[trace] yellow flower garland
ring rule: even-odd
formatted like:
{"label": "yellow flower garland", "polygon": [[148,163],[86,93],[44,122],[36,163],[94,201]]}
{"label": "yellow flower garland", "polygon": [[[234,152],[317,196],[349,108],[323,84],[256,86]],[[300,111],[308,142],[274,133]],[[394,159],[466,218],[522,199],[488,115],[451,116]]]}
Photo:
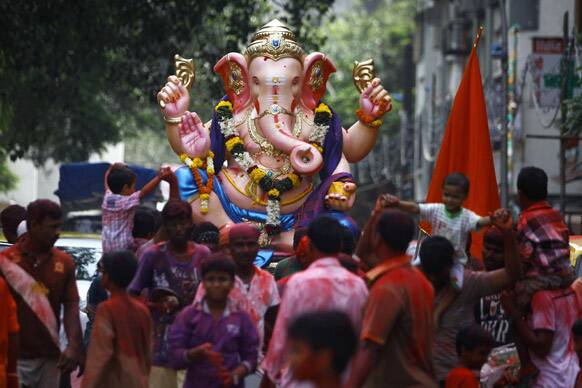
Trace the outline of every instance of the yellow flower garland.
{"label": "yellow flower garland", "polygon": [[254,168],[249,174],[251,178],[254,182],[258,184],[258,183],[266,174],[264,171],[259,168]]}
{"label": "yellow flower garland", "polygon": [[233,108],[231,103],[230,102],[226,100],[227,101],[221,101],[215,106],[215,110],[218,112],[220,108],[225,107],[229,108],[227,109],[231,111],[232,111]]}
{"label": "yellow flower garland", "polygon": [[317,143],[316,142],[312,142],[311,145],[315,147],[319,152],[323,154],[323,147]]}
{"label": "yellow flower garland", "polygon": [[274,188],[268,191],[268,196],[271,197],[279,197],[280,195],[280,191]]}
{"label": "yellow flower garland", "polygon": [[298,175],[294,173],[292,173],[288,175],[288,178],[291,179],[292,182],[294,187],[297,187],[300,181],[300,179]]}
{"label": "yellow flower garland", "polygon": [[318,107],[315,109],[315,113],[326,113],[330,116],[332,116],[332,113],[330,109],[326,104],[322,103],[320,103]]}
{"label": "yellow flower garland", "polygon": [[236,136],[232,138],[228,140],[227,140],[225,144],[228,151],[231,152],[235,145],[238,144],[243,144],[244,146],[244,143],[240,137]]}

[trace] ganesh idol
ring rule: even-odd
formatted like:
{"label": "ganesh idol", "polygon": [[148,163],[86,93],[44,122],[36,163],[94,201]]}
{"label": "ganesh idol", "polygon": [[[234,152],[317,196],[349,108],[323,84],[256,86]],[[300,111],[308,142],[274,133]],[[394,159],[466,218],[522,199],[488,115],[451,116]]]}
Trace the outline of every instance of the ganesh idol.
{"label": "ganesh idol", "polygon": [[226,94],[214,107],[212,119],[205,124],[196,113],[188,111],[190,97],[188,87],[192,80],[177,74],[170,77],[157,96],[164,117],[169,144],[184,164],[177,172],[181,199],[191,202],[195,222],[209,221],[220,227],[229,223],[251,222],[260,227],[267,243],[290,243],[295,228],[306,225],[317,213],[328,212],[340,217],[353,206],[357,190],[348,165],[362,160],[374,146],[383,115],[391,109],[391,99],[378,78],[370,77],[360,89],[359,107],[356,111],[357,121],[348,129],[342,128],[340,119],[331,106],[322,101],[329,76],[336,70],[330,59],[320,52],[306,54],[288,26],[274,19],[259,30],[243,53],[228,53],[215,64],[214,70],[223,80]]}

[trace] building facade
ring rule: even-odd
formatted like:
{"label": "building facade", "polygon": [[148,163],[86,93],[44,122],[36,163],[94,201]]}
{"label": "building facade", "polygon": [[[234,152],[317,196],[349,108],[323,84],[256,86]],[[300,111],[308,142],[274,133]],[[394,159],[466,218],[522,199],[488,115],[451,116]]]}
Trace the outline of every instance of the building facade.
{"label": "building facade", "polygon": [[[489,125],[498,179],[500,170],[503,110],[504,105],[502,59],[504,52],[501,45],[503,32],[501,0],[418,0],[417,7],[414,59],[416,68],[413,169],[415,199],[421,200],[425,198],[451,105],[456,94],[473,41],[480,26],[485,28],[478,47],[478,53],[489,120]],[[560,184],[559,142],[555,139],[542,139],[534,136],[559,136],[561,120],[560,113],[560,63],[563,53],[563,20],[567,11],[570,35],[579,30],[582,1],[577,0],[506,0],[508,79],[509,102],[508,183],[510,200],[516,191],[516,176],[522,166],[533,165],[544,168],[548,174],[550,195],[559,196]],[[580,141],[568,144],[566,169],[568,204],[573,209],[579,206],[576,197],[582,195],[582,179],[574,179],[582,174]],[[579,94],[579,77],[576,70],[571,78],[573,95]],[[577,69],[580,65],[579,49],[576,44],[573,48],[573,62]]]}

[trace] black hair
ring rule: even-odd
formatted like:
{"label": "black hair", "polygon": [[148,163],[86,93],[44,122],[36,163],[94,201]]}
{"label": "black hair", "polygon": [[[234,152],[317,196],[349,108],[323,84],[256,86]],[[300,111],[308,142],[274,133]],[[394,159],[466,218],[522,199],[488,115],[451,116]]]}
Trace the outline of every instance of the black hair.
{"label": "black hair", "polygon": [[574,336],[581,337],[582,335],[582,319],[578,319],[574,324],[572,327],[572,332]]}
{"label": "black hair", "polygon": [[468,195],[470,187],[470,183],[468,178],[463,174],[459,172],[455,172],[450,174],[444,179],[443,186],[448,185],[458,187],[462,189],[465,195]]}
{"label": "black hair", "polygon": [[160,218],[155,216],[160,213],[157,210],[141,205],[136,207],[136,208],[133,220],[133,225],[132,236],[135,238],[150,238],[152,234],[156,233],[160,226],[156,219],[156,218]]}
{"label": "black hair", "polygon": [[229,256],[222,253],[216,253],[204,259],[201,264],[201,272],[203,279],[208,273],[215,272],[222,272],[227,273],[233,280],[235,277],[236,265],[233,259]]}
{"label": "black hair", "polygon": [[197,243],[209,243],[219,245],[219,230],[215,225],[210,222],[203,222],[198,225],[192,232],[192,240]]}
{"label": "black hair", "polygon": [[307,233],[311,244],[321,252],[327,254],[335,254],[341,251],[342,245],[341,234],[342,236],[342,225],[335,219],[326,215],[319,215],[310,222]]}
{"label": "black hair", "polygon": [[352,256],[347,254],[343,252],[342,252],[337,255],[337,259],[342,267],[354,274],[358,276],[359,264]]}
{"label": "black hair", "polygon": [[481,346],[492,348],[496,345],[495,341],[490,332],[486,330],[481,326],[477,324],[471,324],[460,329],[456,336],[456,343],[455,341],[457,356],[461,356],[462,351],[471,351]]}
{"label": "black hair", "polygon": [[423,271],[428,274],[438,273],[445,269],[452,267],[455,250],[451,242],[443,236],[432,236],[425,239],[422,243],[419,252],[420,260]]}
{"label": "black hair", "polygon": [[342,252],[348,255],[352,255],[354,253],[355,247],[355,240],[353,235],[350,229],[342,224],[342,236],[341,241],[342,245],[341,252]]}
{"label": "black hair", "polygon": [[[16,238],[17,230],[20,223],[26,219],[27,214],[26,209],[22,206],[14,204],[7,207],[0,213],[0,221],[4,233],[6,238]],[[13,243],[16,241],[9,241],[8,242]]]}
{"label": "black hair", "polygon": [[310,346],[313,350],[317,351],[329,349],[333,355],[332,366],[336,374],[342,374],[351,358],[355,352],[357,344],[357,338],[356,333],[349,318],[345,313],[338,311],[319,311],[302,314],[293,321],[288,328],[288,337],[293,340],[304,342]]}
{"label": "black hair", "polygon": [[377,225],[377,229],[385,245],[398,252],[405,252],[414,236],[416,229],[416,224],[410,215],[398,209],[386,209],[381,215]]}
{"label": "black hair", "polygon": [[299,245],[300,241],[301,241],[302,237],[306,236],[308,228],[306,227],[302,227],[295,230],[293,238],[293,250],[295,251]]}
{"label": "black hair", "polygon": [[133,184],[136,180],[137,177],[134,171],[132,171],[129,167],[125,166],[114,166],[109,172],[107,178],[107,182],[108,186],[112,193],[116,194],[120,194],[124,186]]}
{"label": "black hair", "polygon": [[518,190],[530,200],[535,201],[543,200],[547,198],[548,177],[544,170],[533,166],[529,166],[521,169],[518,176],[517,185]]}
{"label": "black hair", "polygon": [[189,203],[181,200],[174,199],[167,202],[162,211],[162,224],[167,224],[172,221],[180,219],[188,219],[192,220],[192,211],[191,207]]}
{"label": "black hair", "polygon": [[125,250],[121,250],[119,251],[113,251],[104,254],[101,260],[102,266],[110,281],[116,286],[125,290],[128,287],[136,273],[138,266],[137,258],[131,251]]}
{"label": "black hair", "polygon": [[47,218],[55,220],[60,220],[63,216],[61,206],[51,200],[45,199],[39,199],[28,204],[26,212],[27,227],[30,231],[32,223],[41,223]]}

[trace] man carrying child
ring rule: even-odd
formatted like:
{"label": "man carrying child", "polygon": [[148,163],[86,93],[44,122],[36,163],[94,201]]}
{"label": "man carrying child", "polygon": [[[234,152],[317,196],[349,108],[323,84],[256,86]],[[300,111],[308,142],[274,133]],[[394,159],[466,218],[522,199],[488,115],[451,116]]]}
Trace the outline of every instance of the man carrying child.
{"label": "man carrying child", "polygon": [[137,176],[130,168],[121,163],[116,163],[111,165],[105,175],[105,193],[102,205],[102,244],[104,253],[116,250],[130,249],[133,245],[133,239],[132,234],[135,209],[140,203],[141,199],[146,196],[154,190],[161,180],[172,180],[173,174],[169,168],[161,169],[158,174],[140,190],[136,192],[136,184]]}

